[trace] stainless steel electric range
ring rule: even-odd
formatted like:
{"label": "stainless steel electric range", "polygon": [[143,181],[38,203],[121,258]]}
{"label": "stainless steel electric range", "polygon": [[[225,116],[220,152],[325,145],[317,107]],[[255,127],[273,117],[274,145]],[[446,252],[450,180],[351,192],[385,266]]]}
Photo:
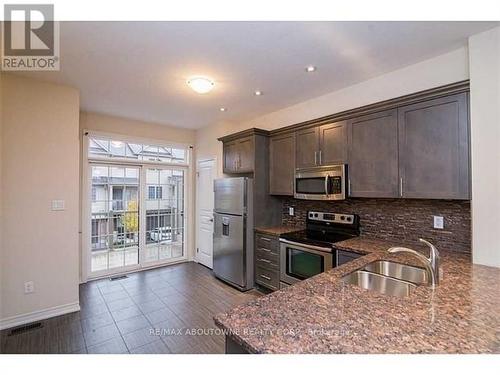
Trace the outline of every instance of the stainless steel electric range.
{"label": "stainless steel electric range", "polygon": [[309,211],[306,220],[306,230],[283,234],[280,238],[280,284],[282,288],[328,270],[337,266],[337,256],[336,251],[333,247],[334,243],[346,240],[354,237],[359,236],[359,216],[354,214],[332,213]]}

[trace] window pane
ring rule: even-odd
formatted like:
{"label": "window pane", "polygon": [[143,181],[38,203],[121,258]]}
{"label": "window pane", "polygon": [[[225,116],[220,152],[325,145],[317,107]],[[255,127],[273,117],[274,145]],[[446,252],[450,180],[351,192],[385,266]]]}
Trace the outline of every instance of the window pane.
{"label": "window pane", "polygon": [[133,143],[119,140],[93,137],[89,139],[88,154],[90,158],[117,158],[166,163],[187,163],[186,157],[187,155],[186,149],[180,148],[173,148],[165,146],[142,144]]}

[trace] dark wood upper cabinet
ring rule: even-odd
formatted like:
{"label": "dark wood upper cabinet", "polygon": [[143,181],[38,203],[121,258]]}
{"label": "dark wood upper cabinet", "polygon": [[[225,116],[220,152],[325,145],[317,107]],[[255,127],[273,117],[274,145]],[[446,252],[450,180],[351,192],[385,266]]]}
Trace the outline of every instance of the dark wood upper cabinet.
{"label": "dark wood upper cabinet", "polygon": [[347,131],[346,120],[340,122],[332,123],[296,131],[296,168],[308,168],[312,167],[345,163],[347,156]]}
{"label": "dark wood upper cabinet", "polygon": [[348,169],[349,184],[348,189],[349,196],[354,197],[389,198],[400,196],[399,185],[398,158],[398,133],[397,110],[395,109],[350,119],[348,123],[348,156],[349,160]]}
{"label": "dark wood upper cabinet", "polygon": [[277,135],[270,138],[269,151],[270,155],[269,164],[270,194],[277,195],[294,195],[294,189],[295,157],[295,137],[294,133],[286,133],[288,134]]}
{"label": "dark wood upper cabinet", "polygon": [[233,173],[237,171],[237,158],[238,154],[237,149],[237,144],[236,140],[231,142],[227,142],[223,144],[223,169],[224,173]]}
{"label": "dark wood upper cabinet", "polygon": [[467,92],[440,98],[398,108],[399,144],[399,151],[400,159],[399,163],[402,192],[402,196],[406,198],[463,199],[470,199],[469,184],[469,138]]}
{"label": "dark wood upper cabinet", "polygon": [[254,154],[255,156],[254,147],[254,136],[249,136],[251,137],[246,137],[241,139],[237,141],[237,154],[238,159],[237,166],[237,171],[240,173],[252,172],[254,169]]}
{"label": "dark wood upper cabinet", "polygon": [[223,169],[224,173],[248,173],[253,171],[254,167],[254,137],[250,136],[235,140],[226,142],[224,142],[223,149]]}
{"label": "dark wood upper cabinet", "polygon": [[319,142],[319,127],[315,127],[302,130],[296,131],[296,168],[305,168],[314,167],[318,165]]}
{"label": "dark wood upper cabinet", "polygon": [[347,158],[347,125],[346,120],[334,123],[319,126],[319,144],[318,165],[332,165],[345,163]]}

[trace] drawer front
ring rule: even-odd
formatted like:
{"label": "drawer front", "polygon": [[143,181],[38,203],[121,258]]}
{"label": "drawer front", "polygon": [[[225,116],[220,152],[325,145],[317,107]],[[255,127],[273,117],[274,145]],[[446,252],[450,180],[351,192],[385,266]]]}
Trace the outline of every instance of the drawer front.
{"label": "drawer front", "polygon": [[265,235],[260,234],[256,234],[256,245],[258,248],[262,248],[277,252],[278,251],[279,243],[278,239],[276,237]]}
{"label": "drawer front", "polygon": [[255,255],[255,260],[256,266],[260,266],[265,268],[278,269],[279,269],[279,258],[278,254],[271,253],[260,250],[262,249],[257,249]]}
{"label": "drawer front", "polygon": [[279,290],[279,270],[270,270],[263,268],[259,266],[256,266],[255,273],[256,282],[261,285],[273,290]]}

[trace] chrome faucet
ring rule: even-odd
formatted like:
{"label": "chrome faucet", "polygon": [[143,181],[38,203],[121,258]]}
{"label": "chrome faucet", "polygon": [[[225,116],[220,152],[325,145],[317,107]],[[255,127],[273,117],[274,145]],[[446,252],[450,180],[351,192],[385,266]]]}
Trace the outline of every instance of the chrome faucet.
{"label": "chrome faucet", "polygon": [[392,247],[387,251],[390,253],[396,253],[403,252],[412,254],[422,261],[425,265],[431,280],[431,287],[434,288],[439,284],[439,274],[440,256],[438,251],[434,245],[427,241],[423,239],[419,239],[419,241],[429,246],[430,248],[430,254],[429,259],[422,254],[412,249],[407,248],[403,247]]}

